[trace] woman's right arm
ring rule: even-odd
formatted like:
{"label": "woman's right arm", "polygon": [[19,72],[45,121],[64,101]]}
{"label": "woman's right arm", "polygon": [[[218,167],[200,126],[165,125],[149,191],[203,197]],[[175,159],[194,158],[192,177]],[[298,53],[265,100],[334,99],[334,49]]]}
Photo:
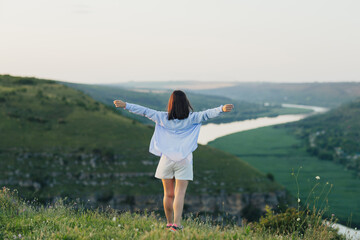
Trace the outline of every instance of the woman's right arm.
{"label": "woman's right arm", "polygon": [[116,107],[120,107],[125,109],[132,113],[144,116],[155,122],[159,122],[161,112],[145,107],[139,105],[126,102],[125,102],[121,100],[114,100],[114,103]]}

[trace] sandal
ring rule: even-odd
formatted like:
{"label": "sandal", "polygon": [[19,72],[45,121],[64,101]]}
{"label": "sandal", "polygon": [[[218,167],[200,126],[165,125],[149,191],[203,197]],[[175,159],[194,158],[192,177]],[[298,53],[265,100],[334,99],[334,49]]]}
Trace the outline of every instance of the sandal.
{"label": "sandal", "polygon": [[182,226],[178,226],[175,224],[174,223],[170,229],[170,231],[174,232],[183,230],[184,227]]}

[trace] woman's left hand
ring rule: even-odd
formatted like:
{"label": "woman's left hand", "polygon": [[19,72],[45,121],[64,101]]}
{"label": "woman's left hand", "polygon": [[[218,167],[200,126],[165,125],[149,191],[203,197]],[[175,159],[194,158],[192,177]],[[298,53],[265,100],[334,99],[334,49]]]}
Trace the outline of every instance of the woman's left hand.
{"label": "woman's left hand", "polygon": [[117,108],[118,107],[125,108],[126,107],[126,103],[121,100],[114,100],[113,102]]}
{"label": "woman's left hand", "polygon": [[224,113],[225,112],[230,112],[233,108],[234,107],[233,104],[225,104],[222,109]]}

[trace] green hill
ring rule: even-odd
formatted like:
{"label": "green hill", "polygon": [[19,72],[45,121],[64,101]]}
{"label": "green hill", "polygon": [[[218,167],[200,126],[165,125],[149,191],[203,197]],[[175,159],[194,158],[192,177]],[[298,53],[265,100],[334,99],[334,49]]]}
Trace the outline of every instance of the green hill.
{"label": "green hill", "polygon": [[[226,93],[222,96],[212,96],[195,93],[192,91],[186,91],[188,97],[195,111],[199,111],[215,107],[222,104],[231,103],[235,106],[234,111],[211,120],[207,122],[220,123],[244,120],[267,116],[270,117],[274,117],[278,115],[288,114],[307,113],[312,111],[303,109],[283,108],[279,105],[265,106],[262,104],[252,103],[244,101],[240,101],[228,98]],[[153,90],[127,89],[116,86],[81,84],[70,83],[62,82],[63,84],[80,90],[97,100],[105,104],[113,106],[113,99],[122,99],[158,110],[165,111],[170,94],[171,96],[172,91],[166,89],[160,90]],[[152,124],[152,122],[148,119],[131,114],[125,113],[125,116],[135,119],[143,123]],[[157,83],[156,87],[161,87]]]}
{"label": "green hill", "polygon": [[305,144],[309,153],[325,161],[331,161],[342,164],[348,169],[356,171],[359,178],[360,176],[360,97],[358,99],[343,105],[324,114],[311,117],[299,122],[288,124],[287,126],[293,130],[297,136],[301,138]]}
{"label": "green hill", "polygon": [[[37,197],[41,201],[51,200],[55,197],[65,197],[86,199],[90,198],[98,202],[106,203],[115,195],[124,194],[130,197],[124,201],[131,201],[131,195],[162,194],[161,182],[153,177],[159,158],[152,155],[147,151],[153,131],[153,126],[147,126],[123,116],[122,112],[98,102],[82,92],[54,81],[0,75],[0,185],[18,189],[22,196],[29,198]],[[284,189],[279,184],[272,182],[263,174],[238,158],[211,147],[200,146],[194,154],[195,181],[189,186],[189,195],[249,192],[266,192]]]}

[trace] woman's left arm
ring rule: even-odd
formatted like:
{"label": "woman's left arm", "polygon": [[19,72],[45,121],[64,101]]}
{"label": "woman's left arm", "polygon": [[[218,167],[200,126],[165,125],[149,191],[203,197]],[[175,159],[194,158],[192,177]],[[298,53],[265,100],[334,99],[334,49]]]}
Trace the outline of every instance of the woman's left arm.
{"label": "woman's left arm", "polygon": [[116,107],[120,107],[125,109],[132,113],[144,116],[155,122],[159,122],[159,117],[161,112],[145,107],[139,105],[126,102],[125,102],[121,100],[114,100],[114,103]]}
{"label": "woman's left arm", "polygon": [[206,121],[212,118],[214,118],[220,115],[221,112],[230,112],[233,108],[234,107],[233,104],[224,104],[226,105],[221,105],[221,106],[216,108],[210,109],[204,111],[198,112],[193,113],[192,119],[194,123],[200,123],[204,121]]}

